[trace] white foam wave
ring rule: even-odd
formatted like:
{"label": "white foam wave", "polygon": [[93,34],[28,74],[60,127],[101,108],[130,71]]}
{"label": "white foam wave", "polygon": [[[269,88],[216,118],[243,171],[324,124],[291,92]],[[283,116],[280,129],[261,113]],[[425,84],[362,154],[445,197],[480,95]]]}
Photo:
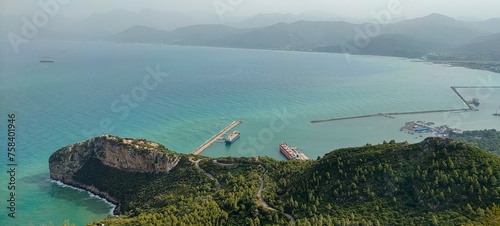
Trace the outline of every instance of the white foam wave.
{"label": "white foam wave", "polygon": [[91,192],[87,191],[83,189],[79,188],[69,185],[63,183],[63,182],[51,179],[47,179],[48,182],[57,184],[57,185],[62,187],[69,188],[82,192],[86,192],[88,193],[90,198],[94,198],[98,199],[102,201],[111,207],[110,211],[110,215],[115,216],[117,216],[113,214],[116,207],[116,205],[110,202],[104,198]]}

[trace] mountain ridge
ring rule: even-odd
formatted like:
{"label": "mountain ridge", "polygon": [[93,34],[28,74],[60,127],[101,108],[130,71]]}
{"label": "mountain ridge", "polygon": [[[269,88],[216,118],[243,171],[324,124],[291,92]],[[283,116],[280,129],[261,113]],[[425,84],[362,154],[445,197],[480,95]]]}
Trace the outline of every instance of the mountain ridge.
{"label": "mountain ridge", "polygon": [[[360,51],[350,54],[362,54],[417,58],[425,57],[429,54],[455,55],[460,54],[473,54],[472,58],[476,57],[477,53],[463,50],[471,50],[461,47],[481,37],[492,35],[500,28],[500,19],[493,19],[477,22],[466,22],[457,20],[453,18],[438,14],[432,14],[427,16],[388,24],[379,24],[369,23],[357,24],[339,21],[307,21],[301,20],[288,23],[281,22],[267,26],[245,29],[222,25],[198,25],[179,28],[170,32],[154,34],[146,34],[139,36],[159,43],[168,44],[209,46],[239,48],[309,51],[332,52],[346,52],[340,47],[347,45],[354,46]],[[117,34],[106,38],[107,41],[122,41],[119,37],[126,34]],[[366,33],[369,27],[380,27],[379,32],[371,33]],[[496,52],[480,57],[488,59],[492,57],[496,59]],[[354,44],[366,42],[369,44],[360,46]],[[484,43],[484,47],[490,43]],[[223,26],[224,30],[219,29]]]}

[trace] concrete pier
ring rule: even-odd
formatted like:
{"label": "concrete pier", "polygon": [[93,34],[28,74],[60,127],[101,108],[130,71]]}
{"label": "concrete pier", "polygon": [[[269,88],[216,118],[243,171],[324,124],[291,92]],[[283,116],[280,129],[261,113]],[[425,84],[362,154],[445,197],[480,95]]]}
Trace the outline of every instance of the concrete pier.
{"label": "concrete pier", "polygon": [[195,150],[191,153],[194,155],[198,155],[211,145],[218,140],[222,138],[222,136],[237,126],[243,122],[244,121],[238,120],[231,123],[231,124],[221,131],[208,140]]}
{"label": "concrete pier", "polygon": [[471,110],[477,110],[470,101],[468,101],[456,90],[459,89],[466,89],[477,88],[495,89],[499,89],[500,87],[500,86],[451,86],[451,88],[462,100],[469,108]]}
{"label": "concrete pier", "polygon": [[457,90],[457,88],[460,88],[458,87],[452,86],[451,88],[462,100],[468,107],[471,110],[475,110],[475,108],[466,100],[465,99]]}

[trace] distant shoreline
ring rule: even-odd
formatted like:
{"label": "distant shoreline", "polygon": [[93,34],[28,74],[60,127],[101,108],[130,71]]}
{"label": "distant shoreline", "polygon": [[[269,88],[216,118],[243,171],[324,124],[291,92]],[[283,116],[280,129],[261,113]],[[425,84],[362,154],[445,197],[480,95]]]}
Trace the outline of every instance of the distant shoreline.
{"label": "distant shoreline", "polygon": [[[421,62],[429,62],[435,64],[439,64],[444,66],[457,67],[469,68],[470,69],[488,71],[495,73],[500,74],[500,61],[462,61],[442,60],[427,60]],[[492,62],[496,63],[497,67],[497,69],[493,69],[488,66],[487,63],[492,63]]]}
{"label": "distant shoreline", "polygon": [[[500,75],[500,61],[472,61],[463,60],[459,61],[449,60],[426,60],[418,58],[407,57],[401,56],[379,55],[369,54],[352,54],[346,53],[330,52],[310,50],[296,50],[274,49],[261,49],[255,48],[233,47],[214,46],[198,45],[182,45],[168,44],[158,43],[136,42],[123,42],[103,41],[99,41],[102,42],[121,44],[150,45],[170,46],[181,47],[199,47],[203,48],[226,49],[246,50],[263,51],[293,52],[304,53],[331,54],[343,55],[356,56],[372,56],[388,58],[393,58],[411,60],[415,62],[423,62],[435,64],[439,64],[444,66],[457,67],[461,67],[476,70],[487,71],[496,73]],[[487,63],[492,63],[496,63],[498,69],[494,69],[488,68]]]}

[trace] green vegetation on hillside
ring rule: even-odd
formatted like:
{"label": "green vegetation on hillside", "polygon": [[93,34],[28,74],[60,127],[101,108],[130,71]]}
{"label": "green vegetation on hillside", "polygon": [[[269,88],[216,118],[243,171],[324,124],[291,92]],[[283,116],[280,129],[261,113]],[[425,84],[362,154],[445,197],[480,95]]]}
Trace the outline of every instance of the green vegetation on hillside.
{"label": "green vegetation on hillside", "polygon": [[500,156],[500,132],[493,129],[489,130],[466,131],[462,134],[451,134],[451,138],[470,144],[484,150],[495,154]]}
{"label": "green vegetation on hillside", "polygon": [[428,143],[414,145],[390,143],[375,146],[369,145],[359,148],[340,149],[328,154],[316,162],[300,176],[293,179],[292,185],[276,192],[282,197],[277,203],[282,202],[285,210],[293,210],[292,214],[305,224],[328,224],[327,220],[337,225],[346,222],[364,225],[425,225],[437,222],[441,225],[454,225],[466,223],[477,224],[476,220],[484,215],[485,208],[491,206],[500,200],[498,183],[500,163],[498,158],[473,147],[460,143],[434,138]]}
{"label": "green vegetation on hillside", "polygon": [[[80,182],[89,183],[121,200],[124,216],[97,221],[106,225],[468,225],[479,225],[498,221],[500,197],[500,158],[472,146],[448,139],[429,138],[418,144],[388,142],[378,145],[367,145],[357,148],[347,148],[334,151],[315,161],[280,161],[269,158],[234,158],[230,157],[213,159],[204,157],[183,155],[179,165],[167,174],[150,174],[128,173],[112,169],[95,162],[89,162],[78,175]],[[263,202],[259,201],[258,192],[261,186],[261,177],[264,185],[262,192]],[[197,169],[194,160],[201,160]]]}

